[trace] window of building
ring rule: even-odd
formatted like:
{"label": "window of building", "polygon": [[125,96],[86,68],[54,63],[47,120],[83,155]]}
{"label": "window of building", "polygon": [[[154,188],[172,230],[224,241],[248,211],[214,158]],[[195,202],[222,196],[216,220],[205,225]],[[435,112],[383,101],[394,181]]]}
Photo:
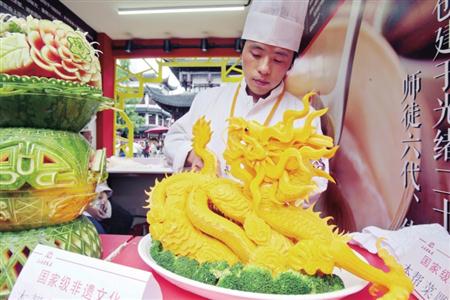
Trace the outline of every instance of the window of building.
{"label": "window of building", "polygon": [[156,114],[149,114],[148,117],[148,123],[151,125],[156,125]]}

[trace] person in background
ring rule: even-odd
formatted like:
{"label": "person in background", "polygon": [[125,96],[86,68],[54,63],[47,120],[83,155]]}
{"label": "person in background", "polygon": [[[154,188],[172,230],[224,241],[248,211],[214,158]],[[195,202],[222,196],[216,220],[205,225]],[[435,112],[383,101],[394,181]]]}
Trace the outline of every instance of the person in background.
{"label": "person in background", "polygon": [[158,151],[157,146],[157,140],[153,138],[150,141],[150,153],[152,156],[156,155]]}
{"label": "person in background", "polygon": [[106,219],[111,218],[112,214],[112,206],[109,200],[112,194],[111,188],[105,183],[99,183],[96,188],[97,198],[89,204],[85,209],[84,214],[89,218],[96,228],[99,234],[103,234],[107,233],[102,223]]}
{"label": "person in background", "polygon": [[161,154],[162,153],[163,145],[163,137],[162,139],[161,134],[158,138],[157,148],[158,152],[158,154]]}
{"label": "person in background", "polygon": [[[241,56],[244,77],[241,82],[213,88],[198,93],[188,112],[171,126],[164,141],[164,153],[175,172],[185,169],[200,170],[203,166],[203,162],[192,150],[192,127],[196,120],[202,116],[211,122],[212,136],[208,148],[214,152],[218,160],[220,169],[220,175],[226,175],[227,167],[222,155],[226,147],[227,117],[241,117],[267,125],[273,125],[281,120],[285,110],[300,110],[304,108],[300,99],[285,91],[285,85],[284,80],[297,55],[304,27],[304,23],[308,5],[308,0],[289,1],[285,0],[253,0],[244,27],[242,38],[245,42]],[[327,186],[327,179],[315,177],[315,181],[318,187],[317,194],[325,190]],[[317,167],[328,171],[328,159],[322,159],[314,163]],[[313,125],[321,132],[320,118],[316,118]],[[304,118],[295,123],[296,127],[301,126],[304,122]]]}
{"label": "person in background", "polygon": [[[129,234],[133,220],[133,218],[131,214],[123,208],[112,201],[110,201],[113,192],[106,182],[98,183],[95,190],[97,194],[97,198],[87,205],[83,214],[87,216],[96,228],[99,234],[111,233],[112,234]],[[82,129],[81,134],[92,146],[92,134],[90,130]]]}
{"label": "person in background", "polygon": [[126,157],[126,155],[122,148],[120,148],[119,153],[119,157]]}
{"label": "person in background", "polygon": [[145,141],[145,145],[143,149],[143,156],[146,158],[148,158],[150,153],[150,146],[148,141]]}
{"label": "person in background", "polygon": [[96,228],[99,234],[129,234],[131,229],[133,218],[131,214],[120,206],[110,200],[113,193],[112,189],[105,182],[97,185],[96,190],[97,198],[86,207],[84,214],[89,218]]}

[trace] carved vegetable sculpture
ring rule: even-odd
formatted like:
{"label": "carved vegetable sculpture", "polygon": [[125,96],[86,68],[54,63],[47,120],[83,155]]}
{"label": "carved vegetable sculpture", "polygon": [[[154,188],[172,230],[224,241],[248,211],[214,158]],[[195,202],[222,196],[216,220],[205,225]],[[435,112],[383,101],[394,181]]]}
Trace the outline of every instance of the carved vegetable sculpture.
{"label": "carved vegetable sculpture", "polygon": [[89,166],[91,153],[93,152],[88,143],[80,134],[71,132],[43,129],[21,128],[0,128],[0,231],[28,229],[71,221],[76,218],[88,203],[96,197],[95,186],[103,174],[92,170]]}
{"label": "carved vegetable sculpture", "polygon": [[[413,289],[411,282],[395,259],[378,246],[379,254],[389,268],[389,272],[384,272],[360,260],[347,244],[348,236],[338,232],[334,226],[327,224],[330,218],[320,218],[319,213],[314,211],[312,206],[307,209],[293,205],[298,199],[308,200],[308,196],[317,188],[313,177],[323,177],[333,181],[329,174],[313,166],[312,161],[332,157],[337,149],[331,138],[317,133],[312,124],[313,119],[325,114],[327,110],[310,111],[309,100],[315,94],[309,93],[303,99],[304,107],[303,111],[286,111],[282,121],[271,127],[265,127],[256,122],[233,117],[229,120],[228,143],[224,155],[232,174],[239,182],[216,176],[216,157],[205,148],[211,137],[210,124],[201,117],[193,127],[193,150],[203,159],[205,167],[199,172],[179,173],[165,179],[154,187],[150,196],[148,218],[152,238],[161,242],[164,248],[180,256],[188,256],[200,262],[225,260],[229,263],[240,262],[267,268],[275,275],[290,269],[310,274],[322,273],[330,274],[335,266],[343,268],[360,277],[373,283],[370,292],[385,292],[383,299],[406,299]],[[305,117],[304,125],[296,129],[293,122]]]}
{"label": "carved vegetable sculpture", "polygon": [[85,33],[75,30],[68,25],[58,20],[35,19],[31,16],[20,18],[0,13],[0,37],[1,45],[0,58],[3,62],[0,66],[0,72],[8,74],[33,76],[53,78],[84,83],[97,87],[101,87],[101,80],[100,65],[97,52],[87,40]]}
{"label": "carved vegetable sculpture", "polygon": [[83,210],[96,195],[95,183],[106,180],[104,152],[100,150],[94,151],[83,137],[78,133],[89,121],[93,115],[109,101],[102,96],[100,66],[96,51],[86,39],[84,34],[59,21],[41,20],[32,17],[20,18],[0,13],[0,295],[0,299],[7,297],[29,255],[37,244],[41,243],[90,256],[101,257],[100,239],[93,225],[85,217],[79,217]]}

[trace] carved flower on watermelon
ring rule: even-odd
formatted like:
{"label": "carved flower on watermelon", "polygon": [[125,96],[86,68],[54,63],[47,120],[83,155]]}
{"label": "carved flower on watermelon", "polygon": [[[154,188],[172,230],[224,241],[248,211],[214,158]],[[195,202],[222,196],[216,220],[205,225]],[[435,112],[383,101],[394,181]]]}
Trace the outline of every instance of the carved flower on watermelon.
{"label": "carved flower on watermelon", "polygon": [[74,29],[60,21],[39,20],[29,16],[25,19],[2,14],[0,18],[0,73],[56,78],[84,83],[97,87],[101,87],[101,81],[100,64],[97,56],[97,52],[86,39],[86,34]]}

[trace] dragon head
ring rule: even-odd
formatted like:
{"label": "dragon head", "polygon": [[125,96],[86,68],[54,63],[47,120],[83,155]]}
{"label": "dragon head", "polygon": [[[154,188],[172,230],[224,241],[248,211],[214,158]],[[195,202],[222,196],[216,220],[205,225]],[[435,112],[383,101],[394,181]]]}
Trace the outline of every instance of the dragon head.
{"label": "dragon head", "polygon": [[265,145],[260,139],[263,126],[255,121],[248,121],[242,118],[230,118],[229,120],[227,147],[224,156],[226,160],[241,157],[248,161],[252,162],[262,160],[267,157],[267,153]]}

